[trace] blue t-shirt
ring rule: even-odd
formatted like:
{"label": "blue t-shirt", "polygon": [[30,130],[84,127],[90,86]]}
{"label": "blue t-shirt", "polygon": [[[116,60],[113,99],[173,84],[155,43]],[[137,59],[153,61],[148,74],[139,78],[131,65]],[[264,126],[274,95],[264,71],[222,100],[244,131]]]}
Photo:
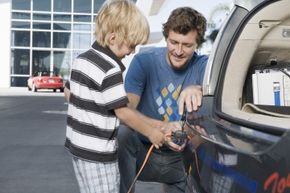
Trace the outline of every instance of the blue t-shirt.
{"label": "blue t-shirt", "polygon": [[152,118],[165,121],[180,121],[180,116],[178,113],[178,102],[179,95],[183,88],[187,87],[189,85],[201,85],[203,80],[204,73],[208,57],[204,55],[199,55],[194,53],[186,68],[179,70],[174,70],[168,63],[166,59],[167,49],[168,48],[162,47],[146,50],[135,55],[130,65],[125,78],[125,89],[127,93],[133,93],[141,97],[137,109],[144,114]]}

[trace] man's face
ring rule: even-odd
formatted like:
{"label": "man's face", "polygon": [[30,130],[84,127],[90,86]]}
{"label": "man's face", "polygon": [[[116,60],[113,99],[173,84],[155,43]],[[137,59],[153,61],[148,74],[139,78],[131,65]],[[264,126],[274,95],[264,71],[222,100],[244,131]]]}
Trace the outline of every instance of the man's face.
{"label": "man's face", "polygon": [[197,47],[198,46],[197,41],[197,35],[198,35],[196,30],[192,30],[194,31],[191,31],[185,35],[177,33],[173,31],[170,31],[166,40],[168,53],[167,54],[167,60],[173,69],[181,69],[186,66],[187,62],[189,61]]}

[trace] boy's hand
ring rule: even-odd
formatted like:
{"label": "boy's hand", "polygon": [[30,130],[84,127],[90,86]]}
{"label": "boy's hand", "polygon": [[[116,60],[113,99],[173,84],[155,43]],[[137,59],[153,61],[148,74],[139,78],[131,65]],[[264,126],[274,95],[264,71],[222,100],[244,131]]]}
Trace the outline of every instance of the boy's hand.
{"label": "boy's hand", "polygon": [[174,122],[163,122],[163,127],[162,125],[161,130],[165,135],[169,135],[173,132],[177,130],[181,130],[182,129],[180,123],[181,122],[176,121]]}
{"label": "boy's hand", "polygon": [[165,141],[165,136],[163,132],[158,129],[154,128],[148,135],[147,137],[149,138],[150,142],[154,145],[156,149],[159,149],[161,146],[162,148],[162,146]]}

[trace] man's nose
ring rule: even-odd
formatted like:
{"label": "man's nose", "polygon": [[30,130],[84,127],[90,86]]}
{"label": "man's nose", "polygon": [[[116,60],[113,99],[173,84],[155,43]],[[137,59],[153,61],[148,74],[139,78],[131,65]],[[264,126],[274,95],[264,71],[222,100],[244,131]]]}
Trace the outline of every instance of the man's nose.
{"label": "man's nose", "polygon": [[178,44],[176,49],[176,53],[177,55],[181,55],[183,52],[183,45],[182,44]]}

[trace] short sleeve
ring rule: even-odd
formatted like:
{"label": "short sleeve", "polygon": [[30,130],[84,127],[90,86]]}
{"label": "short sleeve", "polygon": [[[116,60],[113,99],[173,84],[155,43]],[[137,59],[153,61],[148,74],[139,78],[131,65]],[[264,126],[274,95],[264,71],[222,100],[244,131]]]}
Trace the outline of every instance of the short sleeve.
{"label": "short sleeve", "polygon": [[139,55],[135,55],[132,61],[129,66],[125,79],[125,89],[127,93],[133,93],[139,96],[141,96],[145,87],[146,83],[146,67],[145,69],[143,65],[142,67],[142,61],[139,57]]}
{"label": "short sleeve", "polygon": [[127,95],[125,91],[123,81],[123,77],[121,71],[120,71],[112,74],[108,73],[110,75],[107,75],[102,84],[103,89],[103,99],[108,109],[114,109],[119,108],[126,105],[129,101],[128,100]]}

